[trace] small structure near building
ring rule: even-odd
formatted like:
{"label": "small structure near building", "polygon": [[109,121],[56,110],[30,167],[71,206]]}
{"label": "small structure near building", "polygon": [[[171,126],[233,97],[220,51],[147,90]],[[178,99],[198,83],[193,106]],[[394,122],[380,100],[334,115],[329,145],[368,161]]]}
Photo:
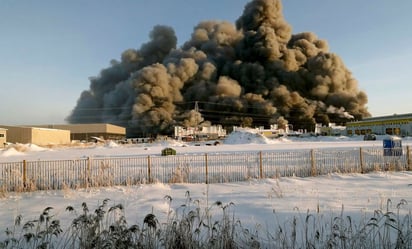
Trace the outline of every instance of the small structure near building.
{"label": "small structure near building", "polygon": [[391,136],[384,139],[383,138],[383,142],[384,156],[402,156],[403,152],[402,147],[402,141],[399,137]]}
{"label": "small structure near building", "polygon": [[3,128],[0,128],[0,148],[4,148],[7,142],[7,129]]}
{"label": "small structure near building", "polygon": [[322,126],[318,127],[320,135],[325,136],[340,136],[345,134],[346,128],[345,126],[339,126],[334,123],[329,123],[328,126]]}
{"label": "small structure near building", "polygon": [[262,127],[257,128],[259,134],[260,134],[268,138],[278,138],[278,137],[286,135],[289,131],[289,127],[287,125],[286,129],[279,129],[277,125],[276,124],[272,124],[269,129],[264,129],[266,128]]}
{"label": "small structure near building", "polygon": [[366,141],[373,141],[377,139],[375,138],[377,138],[375,134],[368,134],[364,135],[364,136],[363,140]]}
{"label": "small structure near building", "polygon": [[328,126],[324,126],[321,124],[316,124],[315,131],[310,133],[305,130],[300,129],[296,130],[293,130],[293,126],[289,124],[285,129],[278,128],[276,124],[271,125],[269,129],[266,129],[263,127],[256,128],[258,133],[268,138],[275,138],[285,136],[294,136],[303,137],[316,135],[331,136],[339,136],[344,134],[346,127],[342,126],[339,126],[334,123],[329,123]]}
{"label": "small structure near building", "polygon": [[151,143],[155,140],[153,138],[149,137],[146,137],[142,138],[127,138],[123,141],[120,143],[130,144],[147,143]]}

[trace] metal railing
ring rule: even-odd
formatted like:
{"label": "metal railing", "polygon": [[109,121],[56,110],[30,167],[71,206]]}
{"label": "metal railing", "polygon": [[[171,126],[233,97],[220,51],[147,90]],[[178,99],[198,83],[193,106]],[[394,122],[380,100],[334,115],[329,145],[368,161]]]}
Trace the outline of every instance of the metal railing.
{"label": "metal railing", "polygon": [[111,157],[101,158],[89,158],[70,160],[27,161],[0,163],[0,191],[26,191],[58,189],[140,184],[157,182],[164,183],[220,183],[242,181],[254,179],[284,177],[289,176],[304,177],[322,175],[333,173],[366,173],[371,171],[398,170],[396,171],[411,170],[412,166],[409,146],[402,148],[403,152],[401,156],[384,156],[382,148],[354,148],[295,150],[282,150],[258,152],[221,153],[162,156]]}

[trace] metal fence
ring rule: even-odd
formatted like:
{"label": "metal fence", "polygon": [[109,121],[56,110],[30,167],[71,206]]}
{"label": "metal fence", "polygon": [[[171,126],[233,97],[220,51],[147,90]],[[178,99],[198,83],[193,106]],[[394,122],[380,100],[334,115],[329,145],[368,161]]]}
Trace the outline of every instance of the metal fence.
{"label": "metal fence", "polygon": [[92,187],[152,183],[156,182],[165,183],[220,183],[242,181],[253,179],[282,177],[289,176],[304,177],[322,175],[333,173],[365,173],[373,171],[395,170],[399,171],[412,169],[409,146],[402,148],[403,152],[401,156],[384,156],[382,148],[353,148],[298,150],[284,150],[258,152],[218,153],[184,155],[89,158],[71,160],[27,161],[0,163],[0,191],[26,191]]}

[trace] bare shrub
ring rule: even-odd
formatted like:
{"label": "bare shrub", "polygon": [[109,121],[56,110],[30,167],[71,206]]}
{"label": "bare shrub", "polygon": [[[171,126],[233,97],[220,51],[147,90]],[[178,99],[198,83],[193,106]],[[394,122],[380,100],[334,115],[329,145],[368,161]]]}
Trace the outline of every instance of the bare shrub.
{"label": "bare shrub", "polygon": [[283,198],[284,194],[282,189],[281,187],[278,179],[276,179],[276,183],[271,189],[268,193],[268,196],[271,200],[274,196],[278,198]]}
{"label": "bare shrub", "polygon": [[173,171],[170,180],[169,178],[169,183],[183,183],[188,182],[189,175],[190,171],[189,165],[187,164],[183,165],[180,165]]}

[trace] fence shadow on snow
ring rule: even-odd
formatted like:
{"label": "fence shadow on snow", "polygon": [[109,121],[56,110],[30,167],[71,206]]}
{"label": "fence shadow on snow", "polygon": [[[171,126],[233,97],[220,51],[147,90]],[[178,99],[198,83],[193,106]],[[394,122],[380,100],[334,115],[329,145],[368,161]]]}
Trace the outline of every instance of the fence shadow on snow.
{"label": "fence shadow on snow", "polygon": [[18,191],[53,190],[68,188],[80,188],[151,183],[157,182],[164,183],[221,183],[241,181],[252,179],[284,177],[290,176],[303,177],[322,175],[333,173],[363,173],[390,170],[396,171],[411,170],[412,166],[409,146],[406,146],[401,156],[384,156],[383,148],[354,148],[295,150],[290,151],[286,150],[256,152],[218,153],[164,156],[109,157],[105,158],[88,158],[72,160],[27,161],[0,163],[0,192]]}

